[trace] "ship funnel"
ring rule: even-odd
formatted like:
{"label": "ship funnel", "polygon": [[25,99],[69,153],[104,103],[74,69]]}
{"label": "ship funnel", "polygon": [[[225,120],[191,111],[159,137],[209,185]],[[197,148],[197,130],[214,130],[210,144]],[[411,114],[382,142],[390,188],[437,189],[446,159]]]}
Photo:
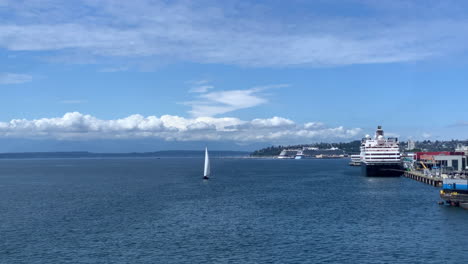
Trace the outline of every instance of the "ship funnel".
{"label": "ship funnel", "polygon": [[376,138],[380,137],[378,136],[383,136],[384,134],[384,130],[383,132],[382,126],[379,125],[376,132]]}

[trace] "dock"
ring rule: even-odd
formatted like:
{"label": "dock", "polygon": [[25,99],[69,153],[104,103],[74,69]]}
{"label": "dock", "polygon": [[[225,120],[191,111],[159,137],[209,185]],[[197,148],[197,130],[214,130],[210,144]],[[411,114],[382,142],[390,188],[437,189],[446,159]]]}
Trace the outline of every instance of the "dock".
{"label": "dock", "polygon": [[436,177],[424,175],[425,174],[415,171],[405,171],[404,173],[404,177],[406,177],[423,183],[431,185],[435,187],[442,187],[443,183],[443,179],[440,177]]}

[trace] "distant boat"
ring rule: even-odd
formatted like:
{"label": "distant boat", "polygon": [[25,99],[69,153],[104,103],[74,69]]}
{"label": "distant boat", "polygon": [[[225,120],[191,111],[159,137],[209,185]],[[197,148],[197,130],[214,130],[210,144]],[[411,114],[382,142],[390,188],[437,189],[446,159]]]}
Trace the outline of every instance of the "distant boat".
{"label": "distant boat", "polygon": [[351,158],[351,162],[348,164],[351,166],[361,166],[361,158],[360,154],[355,154],[350,156]]}
{"label": "distant boat", "polygon": [[205,157],[204,170],[204,174],[203,179],[209,179],[210,173],[210,163],[209,156],[207,148],[205,150]]}

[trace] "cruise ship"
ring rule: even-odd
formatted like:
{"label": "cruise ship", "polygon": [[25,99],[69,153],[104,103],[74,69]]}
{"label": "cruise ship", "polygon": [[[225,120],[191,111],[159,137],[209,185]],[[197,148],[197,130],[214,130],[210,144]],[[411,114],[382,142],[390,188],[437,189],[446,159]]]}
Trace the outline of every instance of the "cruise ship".
{"label": "cruise ship", "polygon": [[396,138],[384,138],[384,132],[381,126],[378,126],[377,130],[373,139],[369,135],[363,138],[360,149],[361,149],[360,157],[361,159],[361,171],[364,176],[381,177],[397,177],[402,175],[402,170],[398,139]]}

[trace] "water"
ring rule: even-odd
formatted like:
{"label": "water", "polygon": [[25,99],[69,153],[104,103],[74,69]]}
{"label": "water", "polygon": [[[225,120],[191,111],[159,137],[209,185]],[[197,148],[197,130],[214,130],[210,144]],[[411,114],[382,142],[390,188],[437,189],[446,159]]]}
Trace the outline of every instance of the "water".
{"label": "water", "polygon": [[0,263],[343,263],[465,263],[468,258],[468,212],[462,209],[438,205],[438,189],[406,178],[391,178],[385,179],[360,177],[359,168],[347,166],[347,160],[286,160],[212,159],[213,179],[202,181],[203,159],[193,158],[166,158],[162,159],[90,159],[0,160]]}

